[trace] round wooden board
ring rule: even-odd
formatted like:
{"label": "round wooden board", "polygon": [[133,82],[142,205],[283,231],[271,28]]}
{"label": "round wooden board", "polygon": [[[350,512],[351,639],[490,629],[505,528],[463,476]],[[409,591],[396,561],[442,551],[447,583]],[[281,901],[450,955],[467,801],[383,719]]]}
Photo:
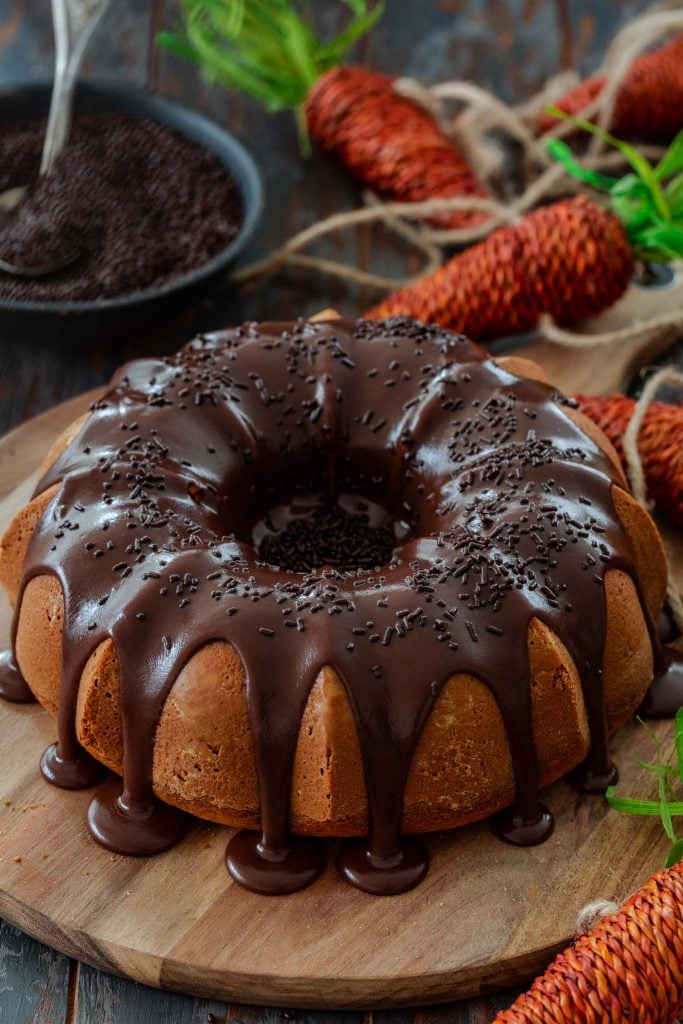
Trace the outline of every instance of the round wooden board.
{"label": "round wooden board", "polygon": [[[177,848],[157,858],[133,860],[110,854],[90,840],[83,821],[90,794],[59,791],[44,782],[38,770],[39,756],[56,735],[54,722],[38,705],[20,706],[0,702],[0,912],[4,918],[45,943],[99,967],[151,985],[228,1000],[300,1007],[361,1008],[437,1002],[476,994],[529,979],[570,939],[578,909],[594,897],[623,898],[661,865],[666,847],[659,821],[611,813],[602,799],[581,797],[564,782],[549,789],[544,797],[556,817],[556,832],[546,844],[530,850],[518,850],[495,839],[485,823],[429,839],[433,865],[425,883],[401,897],[378,899],[363,894],[336,878],[332,848],[326,874],[308,890],[288,898],[258,897],[232,884],[222,863],[230,829],[199,824]],[[0,530],[31,492],[35,467],[57,433],[87,406],[92,393],[45,413],[0,440]],[[645,796],[651,781],[633,765],[637,757],[651,757],[651,742],[642,727],[630,723],[613,743],[626,792]],[[0,645],[8,641],[10,612],[3,595],[0,607]],[[657,726],[666,745],[671,745],[672,727]]]}

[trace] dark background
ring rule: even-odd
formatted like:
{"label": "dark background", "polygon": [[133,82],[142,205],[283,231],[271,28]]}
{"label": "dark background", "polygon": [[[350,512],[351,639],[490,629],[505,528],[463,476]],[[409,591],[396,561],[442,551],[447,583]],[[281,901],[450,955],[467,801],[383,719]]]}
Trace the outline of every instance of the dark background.
{"label": "dark background", "polygon": [[[597,66],[614,31],[648,7],[644,0],[387,0],[385,18],[352,57],[392,75],[412,75],[426,83],[468,77],[510,101],[521,101],[535,92],[549,76],[572,66],[587,74]],[[268,252],[292,234],[331,213],[359,205],[360,192],[344,171],[319,155],[306,162],[300,157],[293,121],[289,114],[268,115],[250,101],[203,85],[195,69],[159,50],[152,42],[158,29],[175,24],[178,0],[113,0],[85,59],[85,77],[121,80],[150,88],[213,117],[243,139],[261,167],[267,194],[265,218],[245,261]],[[221,283],[204,301],[167,322],[104,340],[95,336],[77,344],[58,343],[46,333],[17,342],[0,335],[0,434],[55,403],[106,381],[118,364],[137,355],[172,351],[197,331],[244,319],[287,319],[331,306],[354,315],[370,305],[378,293],[320,278],[289,272],[238,292]],[[0,1020],[5,1024],[147,1024],[205,1024],[208,1013],[225,1014],[226,1006],[160,992],[108,976],[39,945],[0,921]],[[0,86],[50,78],[53,58],[49,0],[0,0]],[[286,1021],[348,1024],[485,1024],[515,997],[510,993],[461,1004],[416,1011],[322,1014],[231,1006],[227,1008],[227,1024],[282,1024]],[[406,255],[377,229],[360,228],[321,242],[316,252],[391,276],[406,273]],[[313,6],[322,29],[333,31],[343,21],[344,7],[337,0],[319,0]]]}

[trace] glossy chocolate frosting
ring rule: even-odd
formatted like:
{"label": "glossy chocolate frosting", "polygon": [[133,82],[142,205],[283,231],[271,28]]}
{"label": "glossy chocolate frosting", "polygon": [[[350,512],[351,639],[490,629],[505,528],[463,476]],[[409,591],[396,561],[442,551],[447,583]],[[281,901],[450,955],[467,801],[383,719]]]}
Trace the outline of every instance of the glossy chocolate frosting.
{"label": "glossy chocolate frosting", "polygon": [[346,689],[360,741],[369,809],[370,835],[341,849],[340,868],[352,883],[375,893],[400,892],[419,881],[428,863],[420,841],[400,837],[404,789],[420,732],[449,676],[469,672],[487,684],[503,715],[516,779],[517,802],[495,822],[499,833],[513,843],[539,842],[552,830],[552,817],[539,801],[532,731],[527,630],[533,616],[547,624],[565,644],[580,674],[592,745],[583,773],[588,789],[603,789],[611,779],[601,673],[606,627],[604,572],[615,566],[635,576],[629,540],[614,511],[611,494],[619,475],[599,447],[574,424],[553,388],[509,374],[472,343],[437,327],[395,320],[248,325],[194,340],[173,358],[139,360],[122,367],[79,434],[39,483],[38,491],[60,484],[30,543],[23,583],[45,572],[58,578],[64,594],[64,648],[58,746],[44,757],[44,772],[56,784],[91,784],[100,770],[78,745],[75,728],[77,689],[87,659],[102,641],[112,638],[118,660],[124,753],[124,784],[108,784],[90,806],[89,825],[97,841],[127,854],[157,852],[182,835],[189,819],[156,801],[152,791],[153,741],[167,695],[186,661],[209,641],[229,641],[242,659],[260,795],[262,834],[239,832],[228,846],[228,867],[237,881],[260,892],[288,893],[314,880],[323,865],[319,843],[289,834],[289,802],[295,749],[308,694],[322,666],[333,665]]}

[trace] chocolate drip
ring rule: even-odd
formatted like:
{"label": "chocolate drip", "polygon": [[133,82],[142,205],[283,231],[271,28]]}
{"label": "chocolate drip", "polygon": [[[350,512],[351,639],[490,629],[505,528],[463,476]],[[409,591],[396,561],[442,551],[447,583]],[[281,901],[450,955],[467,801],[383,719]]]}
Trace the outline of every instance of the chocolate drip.
{"label": "chocolate drip", "polygon": [[134,856],[143,856],[161,853],[176,844],[187,833],[193,821],[189,816],[151,797],[148,790],[143,799],[130,797],[119,778],[112,778],[99,788],[89,805],[87,817],[88,827],[94,839],[104,847],[118,853]]}
{"label": "chocolate drip", "polygon": [[263,895],[288,895],[313,883],[320,875],[324,866],[324,843],[320,840],[290,835],[277,839],[265,825],[261,836],[256,832],[245,830],[238,831],[229,842],[226,851],[226,865],[233,878],[246,888]]}
{"label": "chocolate drip", "polygon": [[466,339],[406,320],[253,325],[198,339],[168,360],[139,360],[122,368],[80,433],[38,486],[60,485],[32,538],[23,585],[43,572],[58,577],[64,596],[64,660],[59,726],[59,757],[73,763],[83,756],[74,735],[78,685],[88,660],[102,644],[110,644],[118,666],[125,781],[96,794],[89,813],[90,830],[108,848],[134,854],[164,849],[182,833],[188,821],[156,801],[152,787],[154,739],[165,701],[182,668],[202,646],[216,640],[232,644],[243,662],[261,809],[261,834],[238,832],[227,848],[227,868],[240,883],[259,892],[286,893],[311,883],[322,869],[320,844],[291,836],[289,825],[292,772],[302,718],[315,678],[325,665],[334,667],[348,695],[361,749],[369,812],[369,837],[342,848],[339,868],[352,883],[373,893],[398,893],[419,882],[428,865],[421,842],[401,837],[404,793],[417,742],[446,681],[461,672],[475,676],[490,689],[505,723],[517,791],[516,804],[494,822],[497,832],[513,843],[539,842],[552,831],[552,817],[539,801],[532,730],[528,630],[533,618],[547,625],[566,646],[580,675],[592,743],[585,774],[592,789],[611,778],[601,670],[606,630],[605,572],[617,567],[634,576],[630,543],[613,509],[611,492],[619,477],[604,454],[571,420],[551,388],[506,373]]}
{"label": "chocolate drip", "polygon": [[424,877],[428,870],[429,862],[428,854],[422,842],[414,837],[399,836],[394,842],[394,853],[378,854],[372,849],[376,842],[376,837],[371,837],[370,846],[366,840],[347,841],[339,856],[338,866],[341,873],[349,882],[358,888],[373,895],[398,895],[416,886]]}
{"label": "chocolate drip", "polygon": [[494,831],[500,838],[513,845],[523,847],[527,847],[540,844],[550,837],[554,829],[554,820],[550,811],[542,803],[537,803],[536,807],[525,814],[520,812],[519,804],[500,812],[494,816],[492,823]]}
{"label": "chocolate drip", "polygon": [[[40,763],[41,772],[47,781],[61,788],[78,790],[88,788],[101,781],[105,773],[103,766],[89,755],[81,746],[77,738],[76,727],[76,710],[79,684],[85,662],[80,659],[80,644],[64,642],[62,646],[62,681],[58,713],[58,741],[46,749]],[[65,638],[77,637],[78,624],[65,622]],[[74,612],[76,602],[72,600],[67,607],[67,616]],[[18,624],[19,604],[15,616],[15,629]],[[61,587],[65,587],[64,576]]]}
{"label": "chocolate drip", "polygon": [[65,747],[61,740],[46,749],[40,761],[41,772],[46,781],[60,788],[75,790],[90,788],[101,780],[105,773],[104,768],[76,743]]}
{"label": "chocolate drip", "polygon": [[34,697],[22,676],[14,658],[13,652],[11,648],[0,651],[0,697],[10,702],[17,703],[30,703],[35,701]]}

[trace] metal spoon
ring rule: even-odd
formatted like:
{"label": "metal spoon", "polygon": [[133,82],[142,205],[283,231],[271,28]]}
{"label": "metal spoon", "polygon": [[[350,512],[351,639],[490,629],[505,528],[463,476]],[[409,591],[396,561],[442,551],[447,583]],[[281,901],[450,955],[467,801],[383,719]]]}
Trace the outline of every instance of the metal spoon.
{"label": "metal spoon", "polygon": [[[65,147],[69,134],[75,85],[86,49],[95,28],[111,0],[52,0],[52,9],[55,43],[55,73],[49,115],[39,174],[49,174]],[[79,250],[73,249],[48,264],[36,266],[22,266],[0,259],[0,269],[6,273],[24,277],[37,277],[52,273],[72,263],[80,254]],[[4,225],[21,201],[26,191],[26,186],[18,186],[0,193],[0,226]]]}

